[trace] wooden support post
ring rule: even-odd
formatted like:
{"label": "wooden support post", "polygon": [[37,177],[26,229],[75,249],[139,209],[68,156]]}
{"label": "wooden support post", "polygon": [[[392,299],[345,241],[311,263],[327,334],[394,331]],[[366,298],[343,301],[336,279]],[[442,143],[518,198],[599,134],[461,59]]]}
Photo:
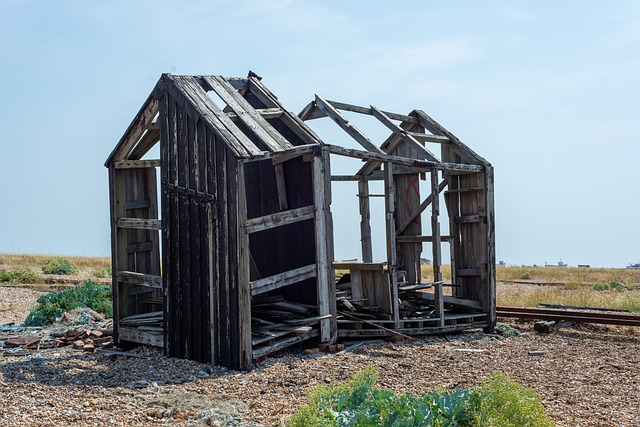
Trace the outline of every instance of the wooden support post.
{"label": "wooden support post", "polygon": [[276,176],[277,189],[279,202],[279,206],[281,211],[288,210],[287,194],[286,189],[286,184],[284,172],[284,167],[283,163],[276,163],[274,165]]}
{"label": "wooden support post", "polygon": [[246,225],[247,213],[246,194],[244,164],[238,163],[237,184],[237,203],[238,215],[237,227],[238,273],[239,323],[239,341],[241,348],[241,365],[247,369],[252,363],[251,320],[251,300],[250,277],[250,255],[249,236]]}
{"label": "wooden support post", "polygon": [[437,169],[432,169],[431,174],[431,198],[432,214],[431,218],[432,236],[432,243],[434,282],[440,282],[440,284],[435,286],[435,312],[439,319],[439,326],[444,326],[444,308],[442,288],[441,260],[441,243],[439,219],[439,183]]}
{"label": "wooden support post", "polygon": [[384,171],[385,179],[385,207],[387,251],[387,259],[389,271],[389,275],[391,290],[391,306],[394,318],[394,324],[396,328],[400,327],[399,317],[398,300],[397,254],[396,228],[395,217],[396,206],[395,208],[396,192],[393,171],[394,164],[390,161],[385,163]]}
{"label": "wooden support post", "polygon": [[[331,300],[335,301],[335,293],[331,291],[331,285],[335,282],[330,275],[332,269],[331,260],[328,259],[329,252],[328,243],[328,233],[332,232],[327,221],[328,210],[326,188],[326,180],[330,178],[330,173],[323,150],[315,153],[313,167],[313,179],[315,214],[316,250],[317,278],[317,295],[319,315],[335,314],[335,310],[331,313]],[[334,337],[334,329],[333,325],[336,325],[335,316],[328,319],[324,319],[320,321],[320,336],[321,342],[331,342]]]}
{"label": "wooden support post", "polygon": [[362,258],[363,262],[373,262],[372,243],[371,238],[370,215],[369,190],[368,181],[361,179],[358,183],[359,209],[361,218],[360,226],[361,236]]}

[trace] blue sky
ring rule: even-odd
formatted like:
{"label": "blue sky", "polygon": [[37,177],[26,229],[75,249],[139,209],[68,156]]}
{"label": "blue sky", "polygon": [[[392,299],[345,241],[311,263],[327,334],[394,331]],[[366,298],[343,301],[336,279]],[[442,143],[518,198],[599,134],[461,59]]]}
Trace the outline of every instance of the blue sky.
{"label": "blue sky", "polygon": [[[264,77],[263,81],[291,111],[298,112],[318,93],[327,98],[404,113],[421,108],[495,165],[496,173],[497,257],[513,264],[540,264],[562,260],[571,264],[618,267],[640,260],[640,171],[638,164],[640,157],[640,1],[439,2],[337,1],[56,1],[3,0],[0,4],[0,183],[0,252],[109,255],[107,172],[102,164],[162,73],[244,76],[250,68]],[[335,190],[334,211],[338,220],[337,258],[359,257],[355,223],[342,225],[342,218],[358,220],[349,204],[355,190]]]}

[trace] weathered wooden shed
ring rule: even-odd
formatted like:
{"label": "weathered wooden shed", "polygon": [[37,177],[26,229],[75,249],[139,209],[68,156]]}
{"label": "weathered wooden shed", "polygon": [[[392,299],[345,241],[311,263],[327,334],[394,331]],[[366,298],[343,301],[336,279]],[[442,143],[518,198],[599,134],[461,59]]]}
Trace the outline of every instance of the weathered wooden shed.
{"label": "weathered wooden shed", "polygon": [[[376,336],[396,333],[425,334],[479,327],[492,327],[495,323],[495,286],[493,172],[491,165],[419,109],[405,115],[316,98],[298,116],[287,111],[253,72],[246,78],[163,75],[106,162],[110,185],[115,336],[118,343],[133,342],[163,347],[166,354],[246,370],[256,358],[311,338],[331,344],[340,336]],[[331,210],[331,181],[357,182],[361,219],[362,262],[335,263]],[[372,255],[369,182],[384,181],[386,260],[375,263]],[[304,121],[323,117],[330,117],[365,149],[357,150],[324,143]],[[379,146],[348,122],[340,111],[373,116],[390,129],[391,135]],[[331,176],[330,155],[354,157],[365,161],[361,169],[350,176]],[[451,244],[452,281],[448,285],[441,280],[441,244]],[[422,277],[421,253],[424,242],[432,245],[434,278]],[[444,193],[449,234],[440,235],[440,193]],[[351,279],[336,291],[334,268],[349,270]],[[423,201],[415,182],[429,175],[430,191]],[[431,212],[426,233],[419,219],[430,205]],[[442,157],[436,157],[427,146],[437,143]]]}
{"label": "weathered wooden shed", "polygon": [[[235,79],[216,76],[179,76],[164,74],[106,162],[110,183],[114,306],[114,329],[116,340],[163,346],[167,355],[247,369],[254,358],[315,336],[325,343],[336,339],[335,299],[333,295],[332,246],[326,235],[331,235],[330,198],[330,178],[328,174],[328,153],[314,134],[295,114],[288,113],[257,77]],[[252,318],[252,310],[267,312],[273,317],[283,316],[290,322],[271,329],[273,322]],[[288,303],[303,315],[292,319],[277,310]],[[159,143],[160,159],[145,159],[146,154]],[[160,177],[160,193],[158,198],[157,169]]]}

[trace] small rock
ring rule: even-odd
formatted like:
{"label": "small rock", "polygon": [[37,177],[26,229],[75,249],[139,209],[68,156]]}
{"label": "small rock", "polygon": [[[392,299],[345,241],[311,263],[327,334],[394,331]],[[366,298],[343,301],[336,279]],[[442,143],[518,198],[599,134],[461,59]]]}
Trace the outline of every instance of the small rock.
{"label": "small rock", "polygon": [[73,342],[73,347],[77,349],[81,349],[84,348],[85,344],[86,343],[82,340],[77,340]]}
{"label": "small rock", "polygon": [[528,355],[531,356],[541,356],[545,354],[545,351],[528,351]]}
{"label": "small rock", "polygon": [[97,330],[92,330],[90,333],[91,337],[99,338],[103,336],[103,333],[101,331]]}
{"label": "small rock", "polygon": [[320,352],[319,348],[311,348],[303,351],[303,354],[308,355],[312,355],[316,354]]}
{"label": "small rock", "polygon": [[86,352],[94,352],[95,350],[95,348],[93,344],[86,344],[83,346],[83,350]]}
{"label": "small rock", "polygon": [[210,375],[203,369],[198,372],[196,376],[198,377],[196,378],[208,378]]}

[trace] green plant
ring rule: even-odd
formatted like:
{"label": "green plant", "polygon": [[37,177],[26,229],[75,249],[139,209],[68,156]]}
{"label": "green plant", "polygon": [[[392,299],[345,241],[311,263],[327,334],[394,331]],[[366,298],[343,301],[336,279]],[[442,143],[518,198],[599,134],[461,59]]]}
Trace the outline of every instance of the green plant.
{"label": "green plant", "polygon": [[12,284],[33,284],[42,282],[42,278],[31,270],[26,267],[15,271],[10,271],[0,270],[0,282]]}
{"label": "green plant", "polygon": [[593,289],[597,291],[607,291],[611,288],[610,287],[609,283],[603,282],[599,282],[593,285]]}
{"label": "green plant", "polygon": [[54,259],[48,259],[42,267],[42,271],[44,274],[67,275],[74,275],[78,273],[78,268],[74,265],[70,263],[66,260],[62,258],[56,258]]}
{"label": "green plant", "polygon": [[623,292],[627,290],[627,287],[623,284],[616,281],[612,281],[610,284],[610,288],[613,289],[614,289],[619,292]]}
{"label": "green plant", "polygon": [[47,294],[40,297],[24,322],[24,326],[39,326],[49,324],[64,313],[79,307],[87,307],[104,314],[108,317],[112,317],[112,291],[110,286],[104,286],[99,284],[94,281],[87,279],[80,285]]}
{"label": "green plant", "polygon": [[527,271],[526,271],[522,274],[521,279],[524,280],[530,280],[531,278],[531,274]]}
{"label": "green plant", "polygon": [[540,397],[532,390],[528,389],[517,383],[509,380],[506,374],[499,372],[494,372],[490,378],[483,384],[474,398],[478,399],[476,403],[475,425],[490,427],[522,427],[526,426],[537,427],[554,427],[554,422],[546,416]]}
{"label": "green plant", "polygon": [[542,427],[553,426],[553,422],[545,415],[540,400],[534,392],[508,380],[505,374],[495,374],[478,390],[431,391],[418,397],[408,394],[396,396],[390,391],[379,389],[374,386],[379,375],[371,368],[356,374],[348,383],[316,387],[308,396],[309,403],[301,407],[286,422],[286,427],[412,427],[497,426]]}
{"label": "green plant", "polygon": [[112,268],[110,267],[100,267],[96,269],[95,269],[93,273],[92,274],[93,277],[98,278],[111,278],[112,276]]}

